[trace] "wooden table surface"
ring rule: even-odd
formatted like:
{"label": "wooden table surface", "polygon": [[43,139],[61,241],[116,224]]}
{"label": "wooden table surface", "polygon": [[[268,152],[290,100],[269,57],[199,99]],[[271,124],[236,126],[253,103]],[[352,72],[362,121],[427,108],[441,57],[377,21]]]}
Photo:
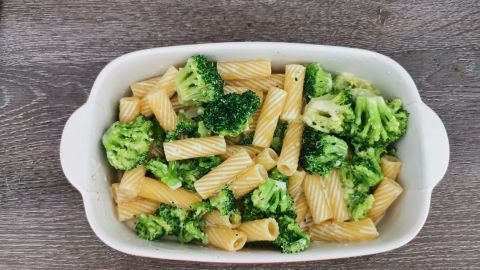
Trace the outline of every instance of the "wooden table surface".
{"label": "wooden table surface", "polygon": [[425,103],[433,108],[444,121],[450,138],[451,154],[450,167],[443,180],[433,191],[430,214],[424,228],[414,240],[397,250],[372,256],[319,262],[281,265],[286,268],[383,269],[427,269],[480,268],[480,9],[480,2],[475,0],[445,1],[277,1],[273,0],[247,1],[159,1],[153,4],[148,1],[53,1],[26,1],[0,0],[0,269],[76,269],[191,268],[199,269],[219,267],[210,264],[156,260],[130,256],[116,251],[103,244],[94,234],[87,223],[80,194],[64,179],[59,160],[59,146],[62,129],[69,115],[86,100],[95,77],[107,62],[122,54],[140,49],[181,44],[230,41],[277,41],[337,45],[364,48],[388,55],[403,65],[413,78]]}

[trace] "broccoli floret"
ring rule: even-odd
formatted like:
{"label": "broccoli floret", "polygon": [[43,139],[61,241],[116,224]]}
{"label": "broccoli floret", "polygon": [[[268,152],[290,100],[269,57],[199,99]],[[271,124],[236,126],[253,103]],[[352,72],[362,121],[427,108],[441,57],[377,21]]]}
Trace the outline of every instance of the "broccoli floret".
{"label": "broccoli floret", "polygon": [[102,142],[105,148],[108,161],[115,168],[121,170],[129,170],[134,168],[143,162],[146,158],[153,140],[153,122],[143,116],[137,116],[132,122],[128,123],[114,122],[109,128],[102,137]]}
{"label": "broccoli floret", "polygon": [[162,204],[156,211],[154,214],[155,216],[160,217],[171,226],[172,230],[171,229],[172,234],[177,235],[179,234],[183,224],[187,221],[189,216],[189,212],[188,211],[178,207],[172,205]]}
{"label": "broccoli floret", "polygon": [[215,210],[215,207],[212,206],[209,201],[200,201],[202,202],[197,202],[191,205],[190,219],[200,221],[205,214],[207,213]]}
{"label": "broccoli floret", "polygon": [[284,182],[288,184],[288,176],[285,175],[279,171],[277,167],[275,167],[268,172],[269,178],[275,180]]}
{"label": "broccoli floret", "polygon": [[348,146],[346,142],[336,137],[322,133],[310,127],[306,127],[302,136],[302,145],[300,159],[300,164],[304,170],[312,174],[324,175],[331,171],[332,169],[340,166],[345,159],[348,153]]}
{"label": "broccoli floret", "polygon": [[137,224],[135,228],[137,234],[140,238],[145,239],[150,241],[159,239],[165,235],[171,234],[173,230],[173,227],[161,217],[153,215],[148,215],[141,214],[137,219]]}
{"label": "broccoli floret", "polygon": [[312,63],[305,65],[306,69],[304,87],[304,96],[308,98],[308,99],[321,96],[329,93],[332,91],[333,83],[331,74],[323,69],[319,63]]}
{"label": "broccoli floret", "polygon": [[276,151],[278,155],[279,154],[280,154],[282,148],[283,142],[283,141],[288,124],[287,122],[281,122],[279,121],[274,132],[274,133],[271,145],[272,149]]}
{"label": "broccoli floret", "polygon": [[186,105],[197,105],[203,103],[207,103],[222,97],[224,82],[218,72],[215,64],[202,55],[197,55],[189,58],[184,68],[181,68],[175,79],[176,88],[180,103]]}
{"label": "broccoli floret", "polygon": [[341,174],[341,178],[345,193],[344,195],[349,211],[352,220],[357,220],[365,218],[373,203],[373,197],[370,193],[373,187],[377,185],[383,178],[383,177],[380,165],[380,154],[385,150],[382,148],[368,148],[364,150],[355,152],[351,161],[343,164],[340,170]]}
{"label": "broccoli floret", "polygon": [[196,137],[198,129],[198,123],[192,120],[187,118],[184,112],[179,112],[178,115],[178,122],[177,122],[175,130],[167,132],[166,136],[166,140],[169,141],[176,140],[184,138]]}
{"label": "broccoli floret", "polygon": [[214,207],[218,209],[220,211],[221,215],[229,215],[234,212],[236,208],[235,203],[235,198],[233,193],[229,188],[225,187],[219,191],[217,195],[211,198],[210,199],[210,204]]}
{"label": "broccoli floret", "polygon": [[347,90],[351,90],[357,88],[365,89],[375,95],[379,95],[379,91],[369,82],[349,73],[344,73],[335,77],[334,81],[333,82],[333,89],[336,91]]}
{"label": "broccoli floret", "polygon": [[187,243],[192,241],[193,240],[198,240],[202,242],[204,244],[208,244],[208,239],[205,233],[203,232],[199,221],[195,220],[189,220],[183,224],[177,238],[181,243]]}
{"label": "broccoli floret", "polygon": [[155,158],[147,161],[146,167],[147,171],[151,172],[155,177],[168,186],[172,189],[177,189],[182,186],[182,182],[178,173],[178,162],[170,162],[167,164],[161,161],[160,159]]}
{"label": "broccoli floret", "polygon": [[351,107],[352,99],[348,91],[341,91],[336,94],[330,94],[314,98],[313,97],[305,107],[303,115],[303,121],[309,126],[323,132],[327,133],[344,134],[349,130],[351,122],[353,121],[354,117],[353,111]]}
{"label": "broccoli floret", "polygon": [[146,166],[147,171],[151,172],[156,178],[160,180],[171,188],[174,189],[178,188],[182,186],[187,189],[194,191],[194,182],[209,172],[213,168],[219,165],[221,161],[220,157],[212,156],[209,157],[203,157],[199,158],[175,161],[172,161],[165,163],[159,159],[151,159]]}
{"label": "broccoli floret", "polygon": [[252,119],[252,115],[258,108],[260,104],[260,101],[257,95],[251,91],[247,91],[241,94],[232,93],[222,96],[221,98],[206,105],[203,113],[197,117],[204,123],[206,128],[216,134],[233,137],[237,136],[248,128],[249,123]]}
{"label": "broccoli floret", "polygon": [[266,218],[270,216],[271,215],[268,211],[263,211],[254,206],[252,200],[252,192],[243,197],[241,203],[241,208],[240,206],[242,220],[244,221],[248,221]]}
{"label": "broccoli floret", "polygon": [[352,139],[352,143],[355,145],[381,146],[395,142],[397,140],[405,133],[408,119],[408,113],[403,110],[400,99],[394,100],[387,104],[382,96],[376,96],[360,95],[355,98],[354,107],[355,119],[351,126],[350,135]]}
{"label": "broccoli floret", "polygon": [[268,212],[273,214],[278,213],[282,213],[292,208],[293,201],[286,189],[286,183],[281,181],[277,181],[272,179],[268,179],[261,184],[258,188],[253,191],[251,198],[253,205],[254,206],[262,211]]}
{"label": "broccoli floret", "polygon": [[236,137],[235,138],[235,144],[240,145],[251,145],[253,141],[254,134],[253,132],[249,132],[247,133],[243,133]]}
{"label": "broccoli floret", "polygon": [[283,215],[276,218],[276,220],[279,226],[279,234],[277,238],[273,243],[278,246],[282,248],[282,252],[287,253],[296,253],[305,250],[310,244],[310,236],[302,232],[299,226],[296,222],[294,217],[287,215]]}

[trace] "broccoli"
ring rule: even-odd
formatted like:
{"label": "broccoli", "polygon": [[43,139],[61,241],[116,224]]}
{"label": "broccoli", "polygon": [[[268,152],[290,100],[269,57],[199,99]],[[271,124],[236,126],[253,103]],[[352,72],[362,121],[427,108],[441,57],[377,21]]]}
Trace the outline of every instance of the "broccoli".
{"label": "broccoli", "polygon": [[193,203],[191,206],[190,219],[200,221],[205,214],[207,213],[215,210],[215,206],[214,208],[208,201],[201,201],[199,202]]}
{"label": "broccoli", "polygon": [[205,105],[204,113],[198,116],[199,120],[205,124],[205,127],[213,133],[225,136],[237,136],[248,128],[249,123],[252,119],[252,115],[258,108],[260,104],[260,101],[257,95],[251,91],[247,91],[241,94],[231,93],[223,96],[219,99]]}
{"label": "broccoli", "polygon": [[135,168],[145,160],[148,154],[149,150],[154,138],[153,126],[153,122],[143,116],[139,116],[129,123],[114,122],[104,134],[102,138],[102,143],[105,148],[108,161],[115,168],[121,170],[129,170]]}
{"label": "broccoli", "polygon": [[288,176],[285,175],[279,171],[277,167],[275,167],[268,172],[269,178],[275,180],[284,182],[288,184]]}
{"label": "broccoli", "polygon": [[262,211],[268,212],[273,214],[278,213],[282,213],[292,208],[293,203],[292,199],[286,190],[286,183],[281,181],[277,181],[272,179],[268,179],[261,184],[258,188],[254,190],[251,196],[251,200],[254,206]]}
{"label": "broccoli", "polygon": [[253,141],[254,134],[253,132],[249,132],[247,133],[243,133],[236,137],[234,137],[234,140],[235,144],[240,145],[251,145]]}
{"label": "broccoli", "polygon": [[182,243],[187,243],[192,241],[193,240],[198,240],[202,242],[204,244],[208,244],[208,240],[207,235],[203,232],[199,221],[195,220],[189,220],[183,224],[179,233],[176,238]]}
{"label": "broccoli", "polygon": [[279,226],[279,234],[277,238],[272,242],[276,245],[282,248],[282,252],[287,253],[296,253],[305,250],[310,244],[310,238],[308,234],[303,233],[298,225],[295,220],[295,216],[287,215],[282,215],[275,218]]}
{"label": "broccoli", "polygon": [[159,239],[165,235],[171,234],[174,228],[162,218],[154,215],[146,215],[142,214],[137,218],[136,233],[139,237],[146,240],[150,240],[150,241]]}
{"label": "broccoli", "polygon": [[219,98],[223,95],[223,90],[224,82],[218,72],[215,64],[211,62],[203,55],[197,55],[189,58],[184,68],[180,69],[175,79],[176,88],[180,103],[186,105],[196,105],[210,102]]}
{"label": "broccoli", "polygon": [[408,119],[408,113],[403,108],[401,101],[397,99],[387,102],[381,96],[367,95],[364,94],[356,96],[354,104],[355,119],[351,126],[350,132],[350,136],[354,145],[381,146],[395,142],[405,133]]}
{"label": "broccoli", "polygon": [[178,114],[178,122],[177,122],[175,130],[167,132],[166,137],[166,141],[178,140],[183,138],[186,137],[188,138],[193,137],[197,137],[199,127],[197,122],[187,118],[184,112],[180,111]]}
{"label": "broccoli", "polygon": [[357,88],[365,89],[366,90],[375,95],[379,95],[379,91],[369,82],[349,73],[342,73],[344,74],[337,75],[333,81],[333,89],[336,91],[347,90],[351,90]]}
{"label": "broccoli", "polygon": [[234,212],[236,208],[235,203],[235,198],[233,193],[229,188],[225,187],[219,191],[217,195],[211,198],[210,199],[210,204],[214,207],[218,209],[220,211],[221,215],[229,215]]}
{"label": "broccoli", "polygon": [[300,163],[303,169],[309,173],[314,174],[325,175],[334,168],[339,167],[345,159],[348,153],[348,146],[346,142],[336,137],[322,133],[310,127],[306,127],[302,136],[302,143],[300,159]]}
{"label": "broccoli", "polygon": [[279,121],[274,132],[274,133],[271,145],[272,149],[276,151],[278,155],[279,154],[280,154],[282,148],[283,142],[283,141],[288,124],[287,122],[281,122]]}
{"label": "broccoli", "polygon": [[380,154],[384,152],[384,148],[368,148],[364,150],[355,152],[353,156],[352,160],[342,165],[340,169],[342,183],[344,187],[345,197],[351,218],[351,220],[358,220],[366,217],[369,209],[373,206],[373,196],[370,192],[374,186],[378,184],[383,178],[383,177],[380,165]]}
{"label": "broccoli", "polygon": [[266,218],[270,216],[271,214],[266,211],[263,211],[254,206],[252,200],[252,192],[243,197],[241,203],[241,208],[240,206],[242,220],[244,221],[248,221]]}
{"label": "broccoli", "polygon": [[306,69],[304,87],[304,96],[308,98],[308,99],[321,96],[327,94],[329,94],[332,90],[333,83],[332,79],[332,75],[323,69],[319,63],[312,63],[305,65]]}
{"label": "broccoli", "polygon": [[351,109],[352,98],[350,93],[346,91],[341,91],[336,94],[330,94],[319,97],[312,98],[308,104],[305,107],[303,115],[303,121],[309,126],[318,130],[326,133],[345,134],[349,130],[351,122],[354,120],[354,116],[352,108]]}
{"label": "broccoli", "polygon": [[209,172],[213,168],[219,165],[221,161],[219,157],[213,156],[209,157],[204,157],[192,159],[173,161],[166,163],[157,158],[152,159],[147,162],[146,167],[147,171],[151,172],[156,178],[160,180],[171,188],[174,189],[178,188],[182,186],[187,189],[194,191],[194,182]]}

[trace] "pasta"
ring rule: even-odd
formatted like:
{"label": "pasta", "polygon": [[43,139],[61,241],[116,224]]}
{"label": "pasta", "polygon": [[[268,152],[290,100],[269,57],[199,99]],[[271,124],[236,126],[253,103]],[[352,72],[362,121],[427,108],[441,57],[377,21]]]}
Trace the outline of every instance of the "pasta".
{"label": "pasta", "polygon": [[127,202],[132,200],[136,197],[119,189],[119,183],[115,183],[111,185],[111,191],[114,202],[118,204],[121,203]]}
{"label": "pasta", "polygon": [[280,119],[284,121],[293,121],[300,118],[301,112],[303,91],[303,87],[305,75],[305,67],[301,65],[286,65],[285,70],[285,79],[284,88],[288,95],[281,115],[280,114]]}
{"label": "pasta", "polygon": [[205,233],[207,236],[209,244],[220,249],[228,251],[236,251],[241,249],[245,244],[247,240],[246,234],[240,231],[218,226],[212,227],[205,227]]}
{"label": "pasta", "polygon": [[310,227],[310,233],[312,240],[318,240],[340,242],[346,242],[366,240],[372,240],[378,237],[378,233],[376,228],[372,220],[367,218],[362,220],[349,222],[328,221],[320,224],[315,224]]}
{"label": "pasta", "polygon": [[368,211],[368,216],[374,221],[378,220],[386,211],[390,206],[400,195],[404,191],[401,187],[396,181],[386,178],[385,177],[375,190],[373,194],[374,198],[374,202],[372,208]]}
{"label": "pasta", "polygon": [[285,75],[283,74],[272,74],[270,77],[255,79],[242,80],[230,81],[228,83],[233,86],[243,87],[254,90],[259,91],[267,92],[271,87],[274,87],[282,89],[284,88],[284,81]]}
{"label": "pasta", "polygon": [[266,148],[259,153],[258,153],[254,161],[259,164],[263,165],[263,166],[267,171],[275,167],[277,163],[278,157],[277,153],[272,149],[270,148]]}
{"label": "pasta", "polygon": [[342,221],[349,220],[350,217],[344,196],[344,192],[341,181],[339,177],[339,174],[337,170],[333,170],[330,174],[324,177],[325,186],[328,200],[331,207],[332,212],[333,216],[333,220],[338,221]]}
{"label": "pasta", "polygon": [[298,165],[301,147],[302,134],[304,126],[303,122],[293,122],[288,125],[285,135],[281,152],[277,163],[278,170],[282,173],[288,176],[292,175],[296,172]]}
{"label": "pasta", "polygon": [[184,109],[185,107],[184,105],[179,102],[179,98],[178,95],[176,95],[171,98],[171,100],[172,106],[175,111],[177,111],[181,109]]}
{"label": "pasta", "polygon": [[167,161],[188,159],[193,158],[210,156],[220,154],[224,154],[226,151],[226,144],[225,140],[223,136],[215,136],[211,137],[197,138],[192,138],[167,142],[164,143],[164,151]]}
{"label": "pasta", "polygon": [[159,92],[155,92],[148,95],[147,97],[149,105],[159,123],[166,131],[175,130],[178,118],[174,110],[171,102],[165,91],[161,91]]}
{"label": "pasta", "polygon": [[173,190],[161,182],[157,180],[151,178],[145,177],[138,195],[140,197],[152,200],[157,202],[174,205],[188,210],[193,203],[201,201],[201,197],[197,194],[186,190],[182,188],[180,188]]}
{"label": "pasta", "polygon": [[297,215],[296,222],[300,224],[303,219],[304,221],[304,219],[309,212],[309,210],[308,203],[305,196],[303,192],[294,200],[294,211],[295,211]]}
{"label": "pasta", "polygon": [[273,136],[278,120],[280,114],[284,105],[286,99],[287,93],[279,88],[272,87],[268,92],[261,109],[261,112],[259,117],[252,144],[256,146],[265,148],[270,147]]}
{"label": "pasta", "polygon": [[402,163],[397,157],[388,155],[386,155],[381,158],[381,166],[382,172],[385,178],[390,178],[388,179],[396,180],[400,171],[400,170]]}
{"label": "pasta", "polygon": [[140,108],[141,108],[139,99],[135,97],[125,97],[120,99],[119,112],[119,118],[120,122],[126,123],[131,122],[134,118],[140,114]]}
{"label": "pasta", "polygon": [[141,165],[136,168],[125,172],[123,175],[119,185],[119,189],[129,195],[129,196],[136,197],[141,187],[146,171],[145,166]]}
{"label": "pasta", "polygon": [[303,181],[305,176],[305,172],[303,171],[296,171],[293,175],[288,178],[288,191],[291,197],[295,199],[296,198],[303,192]]}
{"label": "pasta", "polygon": [[217,68],[220,75],[224,80],[240,80],[257,78],[268,77],[271,75],[271,62],[268,60],[255,60],[251,61],[221,61],[217,62]]}
{"label": "pasta", "polygon": [[268,178],[268,174],[264,166],[260,164],[255,165],[250,167],[238,175],[235,180],[231,182],[229,186],[230,190],[234,193],[235,198],[241,197],[248,193],[257,187],[262,183]]}
{"label": "pasta", "polygon": [[208,213],[203,216],[203,219],[207,226],[221,226],[229,228],[236,228],[241,225],[240,221],[240,219],[235,218],[235,215],[223,215],[218,211],[214,211],[209,213]]}
{"label": "pasta", "polygon": [[130,87],[135,97],[141,98],[152,92],[159,91],[165,91],[170,98],[175,92],[175,77],[179,71],[175,67],[171,67],[161,76],[153,77],[153,78],[132,84]]}
{"label": "pasta", "polygon": [[246,234],[247,242],[262,241],[274,241],[278,237],[279,231],[279,227],[277,221],[273,218],[268,218],[264,219],[256,220],[242,223],[238,228],[238,230]]}
{"label": "pasta", "polygon": [[148,117],[152,116],[153,114],[153,112],[151,108],[149,103],[148,98],[149,97],[145,96],[140,99],[140,113],[145,116]]}
{"label": "pasta", "polygon": [[253,158],[259,153],[262,151],[262,148],[254,146],[248,145],[227,145],[226,148],[226,152],[222,154],[220,154],[220,157],[225,160],[237,153],[238,151],[243,150],[247,152],[250,156],[252,158]]}
{"label": "pasta", "polygon": [[132,219],[141,214],[152,214],[155,210],[159,208],[160,203],[151,200],[140,198],[130,201],[117,204],[117,216],[120,221],[124,221]]}
{"label": "pasta", "polygon": [[303,181],[303,188],[306,199],[315,224],[318,224],[325,221],[333,218],[333,214],[331,210],[324,185],[321,177],[307,174]]}
{"label": "pasta", "polygon": [[233,178],[253,163],[251,158],[246,151],[240,150],[235,154],[230,157],[218,166],[213,169],[209,173],[198,180],[194,184],[195,188],[199,195],[204,199],[208,198],[213,195],[217,192],[224,186],[234,179]]}
{"label": "pasta", "polygon": [[[387,101],[374,85],[363,79],[347,73],[334,74],[323,68],[321,63],[273,63],[285,67],[285,74],[272,74],[271,60],[233,61],[213,62],[203,55],[189,57],[184,67],[169,67],[164,74],[131,84],[132,95],[119,98],[118,119],[105,132],[101,140],[107,161],[122,176],[119,182],[110,185],[117,218],[132,227],[139,238],[156,242],[166,234],[182,243],[198,241],[229,252],[242,249],[246,242],[271,241],[285,253],[295,253],[307,249],[311,240],[345,242],[375,239],[379,235],[375,226],[384,216],[395,219],[395,215],[388,215],[387,211],[404,190],[396,181],[403,163],[396,156],[382,154],[389,152],[387,146],[394,145],[406,131],[409,115],[398,97]],[[253,91],[260,101],[258,107],[251,95],[242,95],[248,91]],[[389,219],[385,226],[393,223]]]}

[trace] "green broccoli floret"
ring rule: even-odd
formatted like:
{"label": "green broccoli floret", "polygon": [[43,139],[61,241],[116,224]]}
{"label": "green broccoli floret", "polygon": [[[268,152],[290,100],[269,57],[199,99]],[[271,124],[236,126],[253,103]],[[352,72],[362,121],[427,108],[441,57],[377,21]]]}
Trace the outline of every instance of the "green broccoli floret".
{"label": "green broccoli floret", "polygon": [[274,133],[271,145],[272,149],[276,151],[278,155],[279,154],[280,154],[282,148],[283,142],[283,141],[287,127],[288,127],[288,123],[279,121],[274,132]]}
{"label": "green broccoli floret", "polygon": [[189,216],[189,212],[187,210],[171,205],[166,204],[162,204],[156,211],[154,215],[158,217],[163,218],[163,220],[171,226],[172,230],[171,229],[172,234],[177,235],[179,234],[183,224],[187,221]]}
{"label": "green broccoli floret", "polygon": [[242,198],[240,207],[242,220],[244,221],[248,221],[266,218],[270,216],[271,215],[268,211],[263,211],[254,206],[252,200],[252,192],[251,192]]}
{"label": "green broccoli floret", "polygon": [[253,132],[249,132],[247,133],[243,133],[236,137],[235,138],[235,144],[240,145],[251,145],[253,141],[254,134]]}
{"label": "green broccoli floret", "polygon": [[166,141],[178,140],[184,138],[197,137],[197,132],[199,128],[198,123],[193,120],[187,118],[184,112],[180,111],[178,114],[178,122],[177,122],[175,130],[167,132],[166,137]]}
{"label": "green broccoli floret", "polygon": [[347,200],[347,206],[349,210],[350,220],[355,220],[353,221],[360,220],[366,218],[369,210],[373,205],[374,198],[373,195],[355,190],[348,196]]}
{"label": "green broccoli floret", "polygon": [[105,148],[108,161],[115,168],[121,170],[129,170],[134,168],[143,162],[146,158],[153,140],[153,122],[143,116],[139,116],[129,123],[114,122],[104,134],[102,138],[102,142]]}
{"label": "green broccoli floret", "polygon": [[164,218],[153,215],[142,215],[137,218],[136,233],[139,237],[146,240],[150,240],[150,241],[159,239],[165,235],[172,234],[173,228],[169,223],[164,220]]}
{"label": "green broccoli floret", "polygon": [[277,167],[275,167],[268,172],[269,178],[275,180],[284,182],[288,184],[288,176],[285,175],[279,171]]}
{"label": "green broccoli floret", "polygon": [[175,79],[176,88],[180,103],[186,105],[197,105],[201,103],[207,103],[220,98],[223,94],[223,90],[224,82],[218,72],[215,64],[211,62],[204,56],[200,55],[196,55],[189,58],[184,68],[180,69]]}
{"label": "green broccoli floret", "polygon": [[248,128],[249,123],[252,119],[252,115],[258,108],[260,104],[260,101],[257,95],[252,91],[247,91],[241,94],[231,93],[223,96],[217,100],[207,104],[202,114],[198,116],[199,120],[204,122],[206,128],[216,134],[233,137],[237,136]]}
{"label": "green broccoli floret", "polygon": [[173,161],[166,163],[156,158],[149,160],[146,165],[146,169],[154,175],[158,179],[173,189],[176,189],[182,186],[187,189],[194,191],[194,182],[209,172],[213,168],[219,165],[221,161],[220,157],[213,156],[208,157],[204,157],[192,159]]}
{"label": "green broccoli floret", "polygon": [[408,113],[403,110],[401,101],[397,99],[387,103],[382,96],[364,95],[359,95],[355,97],[354,107],[355,119],[351,126],[350,134],[353,145],[382,146],[392,143],[399,139],[405,133],[408,119]]}
{"label": "green broccoli floret", "polygon": [[214,207],[218,209],[220,211],[221,215],[229,215],[234,212],[236,208],[235,203],[235,198],[233,193],[229,188],[225,187],[219,191],[218,194],[211,198],[210,199],[210,204]]}
{"label": "green broccoli floret", "polygon": [[293,201],[286,189],[286,183],[281,181],[277,181],[272,179],[268,179],[261,184],[258,188],[253,191],[251,198],[253,205],[254,206],[262,211],[268,212],[273,214],[278,213],[282,213],[292,208]]}
{"label": "green broccoli floret", "polygon": [[384,148],[374,148],[370,147],[362,151],[358,151],[354,153],[352,160],[350,164],[353,176],[357,182],[369,188],[374,186],[380,182],[383,178],[382,171],[380,165],[380,155],[384,152]]}
{"label": "green broccoli floret", "polygon": [[336,91],[347,90],[351,90],[357,88],[365,89],[375,95],[379,95],[379,91],[369,82],[349,73],[342,73],[344,74],[337,75],[334,80],[333,83],[333,89]]}
{"label": "green broccoli floret", "polygon": [[179,233],[176,238],[182,243],[187,243],[192,241],[193,240],[198,240],[200,241],[204,244],[208,244],[208,239],[205,233],[203,232],[199,221],[195,220],[189,220],[183,224]]}
{"label": "green broccoli floret", "polygon": [[199,201],[201,202],[197,202],[191,205],[190,219],[200,221],[205,214],[207,213],[215,210],[215,207],[212,206],[209,201]]}
{"label": "green broccoli floret", "polygon": [[307,126],[304,130],[302,137],[302,145],[300,159],[300,163],[303,169],[309,173],[314,174],[324,175],[331,171],[332,169],[340,166],[345,159],[348,153],[348,146],[346,142],[338,138],[331,135],[327,135]]}
{"label": "green broccoli floret", "polygon": [[341,91],[336,94],[330,94],[313,98],[310,101],[305,107],[303,115],[303,121],[309,126],[323,132],[328,133],[342,134],[347,133],[354,118],[353,111],[351,107],[352,99],[350,93],[346,91]]}
{"label": "green broccoli floret", "polygon": [[172,189],[177,189],[182,186],[182,182],[178,173],[178,162],[170,162],[167,164],[163,162],[157,158],[155,158],[148,161],[146,165],[147,171],[151,172],[155,177],[168,186]]}
{"label": "green broccoli floret", "polygon": [[304,85],[304,96],[308,98],[308,99],[321,96],[329,93],[332,91],[333,83],[331,74],[323,69],[319,63],[312,63],[305,65],[306,69]]}
{"label": "green broccoli floret", "polygon": [[287,253],[295,253],[300,252],[304,250],[309,247],[310,243],[310,236],[302,232],[298,224],[296,223],[295,218],[289,215],[283,215],[275,218],[279,226],[279,234],[277,238],[273,243],[278,246],[282,248],[282,252]]}

